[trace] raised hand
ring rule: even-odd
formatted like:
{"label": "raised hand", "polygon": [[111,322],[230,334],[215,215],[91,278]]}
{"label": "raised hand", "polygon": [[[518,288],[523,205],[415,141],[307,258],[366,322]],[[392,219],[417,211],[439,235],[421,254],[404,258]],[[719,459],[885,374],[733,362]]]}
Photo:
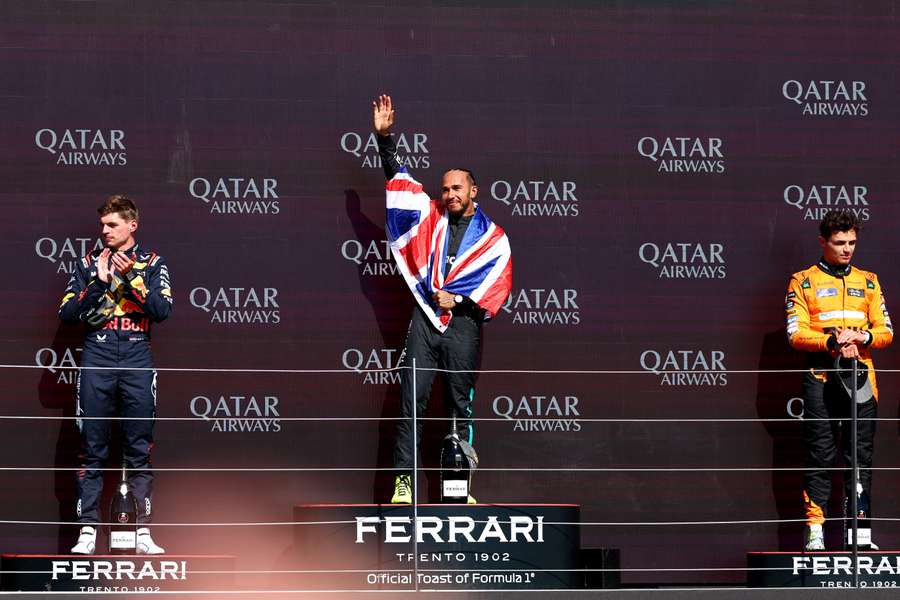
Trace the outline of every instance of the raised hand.
{"label": "raised hand", "polygon": [[394,112],[390,95],[380,95],[377,100],[372,102],[373,110],[373,123],[375,131],[380,135],[388,135],[391,127],[394,123]]}

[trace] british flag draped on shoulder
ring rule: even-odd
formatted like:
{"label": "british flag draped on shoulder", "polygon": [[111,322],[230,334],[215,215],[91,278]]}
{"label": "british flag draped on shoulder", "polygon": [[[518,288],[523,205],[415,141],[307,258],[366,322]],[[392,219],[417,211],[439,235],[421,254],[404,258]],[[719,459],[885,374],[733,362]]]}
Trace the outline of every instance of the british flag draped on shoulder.
{"label": "british flag draped on shoulder", "polygon": [[511,251],[508,239],[501,227],[493,223],[478,206],[461,242],[454,263],[445,276],[443,266],[447,256],[449,215],[440,202],[432,200],[423,190],[423,186],[403,169],[386,183],[387,231],[392,252],[399,269],[416,300],[435,327],[442,332],[446,330],[453,313],[439,309],[432,297],[434,291],[440,290],[469,297],[486,311],[485,319],[490,319],[497,313],[511,291],[512,275]]}

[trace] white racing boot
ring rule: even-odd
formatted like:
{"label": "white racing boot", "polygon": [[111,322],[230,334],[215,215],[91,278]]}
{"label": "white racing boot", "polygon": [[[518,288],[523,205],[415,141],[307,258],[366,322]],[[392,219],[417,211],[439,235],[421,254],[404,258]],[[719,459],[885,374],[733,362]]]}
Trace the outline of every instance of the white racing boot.
{"label": "white racing boot", "polygon": [[160,555],[165,553],[165,549],[157,545],[151,536],[149,528],[145,527],[137,528],[136,549],[136,553],[146,555]]}
{"label": "white racing boot", "polygon": [[806,528],[806,534],[805,551],[824,551],[825,549],[823,528],[821,524],[809,524]]}
{"label": "white racing boot", "polygon": [[89,526],[83,526],[80,530],[79,536],[76,545],[71,549],[71,553],[75,554],[92,555],[95,553],[97,532],[95,527]]}

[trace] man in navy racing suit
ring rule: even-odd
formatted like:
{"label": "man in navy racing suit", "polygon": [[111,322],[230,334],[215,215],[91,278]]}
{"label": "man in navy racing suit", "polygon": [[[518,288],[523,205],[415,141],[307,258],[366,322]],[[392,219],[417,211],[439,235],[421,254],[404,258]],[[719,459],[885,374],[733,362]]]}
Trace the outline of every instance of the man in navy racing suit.
{"label": "man in navy racing suit", "polygon": [[138,211],[132,200],[123,195],[114,195],[98,208],[104,247],[81,259],[66,288],[59,311],[60,318],[68,324],[84,323],[86,332],[76,391],[76,417],[81,436],[80,469],[78,473],[76,515],[82,526],[73,553],[91,554],[95,553],[99,505],[103,484],[103,471],[109,452],[111,421],[102,417],[122,417],[123,458],[128,471],[128,485],[137,502],[137,552],[143,554],[162,554],[165,550],[154,542],[147,526],[151,522],[153,473],[150,469],[154,419],[156,415],[156,373],[153,368],[150,344],[151,323],[165,320],[173,307],[168,269],[162,257],[139,247],[134,237],[138,224]]}

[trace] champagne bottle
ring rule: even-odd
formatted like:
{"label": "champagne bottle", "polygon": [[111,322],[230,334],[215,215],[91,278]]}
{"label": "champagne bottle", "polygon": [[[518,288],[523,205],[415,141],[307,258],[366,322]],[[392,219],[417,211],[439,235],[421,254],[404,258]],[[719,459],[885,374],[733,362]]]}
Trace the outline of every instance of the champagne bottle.
{"label": "champagne bottle", "polygon": [[[857,547],[860,550],[871,550],[872,537],[870,506],[869,496],[863,489],[862,484],[858,482],[856,491],[857,497],[857,532],[858,536]],[[845,537],[847,550],[852,549],[853,541],[852,514],[852,506],[850,502],[850,498],[844,498],[845,529],[846,533]]]}
{"label": "champagne bottle", "polygon": [[126,468],[123,463],[121,482],[113,496],[110,509],[110,523],[109,550],[110,554],[135,554],[136,548],[137,505],[135,499],[128,486],[126,475]]}
{"label": "champagne bottle", "polygon": [[455,503],[466,504],[469,496],[470,466],[463,450],[456,426],[456,416],[454,415],[451,428],[451,433],[445,437],[442,445],[440,461],[441,467],[441,503]]}

